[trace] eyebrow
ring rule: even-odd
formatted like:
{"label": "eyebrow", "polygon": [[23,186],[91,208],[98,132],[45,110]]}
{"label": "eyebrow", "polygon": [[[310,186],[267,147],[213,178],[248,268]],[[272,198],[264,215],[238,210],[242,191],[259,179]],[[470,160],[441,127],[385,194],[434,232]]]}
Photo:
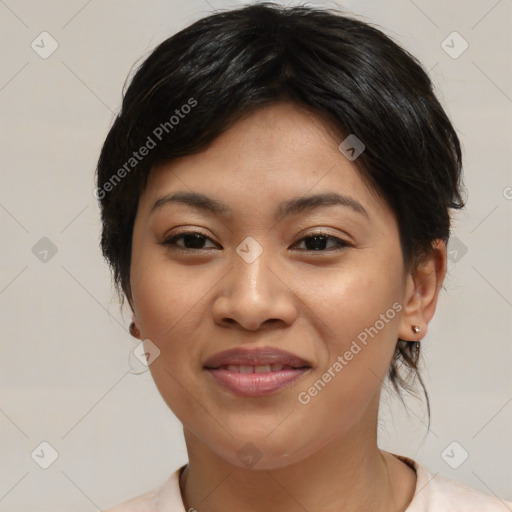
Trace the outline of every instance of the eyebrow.
{"label": "eyebrow", "polygon": [[[335,205],[339,205],[350,208],[352,210],[369,218],[368,212],[361,204],[352,198],[334,192],[330,192],[294,198],[283,202],[278,205],[276,216],[278,220],[310,210],[317,208]],[[233,213],[227,204],[197,192],[174,192],[176,193],[166,195],[158,199],[154,204],[151,210],[151,214],[156,210],[168,204],[177,203],[184,204],[203,211],[219,216],[228,216]]]}

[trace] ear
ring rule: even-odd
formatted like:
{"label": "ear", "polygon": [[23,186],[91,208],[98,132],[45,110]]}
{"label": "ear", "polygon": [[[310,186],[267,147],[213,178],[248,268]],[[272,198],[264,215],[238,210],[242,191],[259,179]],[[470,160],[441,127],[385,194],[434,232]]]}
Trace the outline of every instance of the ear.
{"label": "ear", "polygon": [[129,330],[130,334],[135,338],[141,340],[142,338],[139,327],[137,323],[137,319],[135,313],[134,313],[132,317],[132,321],[130,325]]}
{"label": "ear", "polygon": [[[435,312],[439,293],[445,277],[447,268],[447,251],[445,242],[437,240],[433,243],[431,252],[419,265],[408,274],[404,293],[403,306],[399,330],[399,338],[408,341],[418,341],[427,335],[428,325]],[[412,326],[417,326],[421,329],[417,334],[412,330]]]}
{"label": "ear", "polygon": [[132,312],[132,321],[129,327],[129,332],[133,337],[138,339],[142,339],[136,316],[132,297],[131,292],[131,287],[129,281],[124,290],[123,291],[127,300],[129,305]]}

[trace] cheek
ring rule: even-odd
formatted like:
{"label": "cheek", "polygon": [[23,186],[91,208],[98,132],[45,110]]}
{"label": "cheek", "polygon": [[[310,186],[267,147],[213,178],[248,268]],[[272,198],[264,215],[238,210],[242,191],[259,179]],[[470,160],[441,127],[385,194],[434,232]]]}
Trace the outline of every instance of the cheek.
{"label": "cheek", "polygon": [[[325,307],[316,309],[317,329],[322,329],[322,338],[328,353],[314,373],[297,388],[296,399],[299,404],[294,412],[298,424],[306,424],[314,417],[318,436],[324,444],[343,433],[362,428],[362,425],[372,425],[378,409],[379,394],[394,353],[398,329],[398,322],[401,305],[398,300],[399,296],[389,292],[389,287],[383,286],[381,281],[378,289],[374,280],[366,278],[336,288],[337,301],[326,291],[323,299],[329,310]],[[306,453],[309,447],[303,446]]]}
{"label": "cheek", "polygon": [[[312,316],[319,320],[318,325],[325,324],[324,331],[329,334],[329,338],[339,340],[341,349],[348,339],[353,339],[377,322],[377,329],[387,334],[391,327],[397,327],[398,315],[397,309],[401,309],[400,305],[393,308],[393,304],[398,303],[401,299],[401,278],[400,269],[395,269],[389,264],[381,264],[371,261],[357,266],[353,266],[347,271],[331,272],[321,278],[311,273],[301,278],[301,287],[305,290],[315,290],[307,300],[311,308]],[[320,287],[317,282],[328,283]]]}
{"label": "cheek", "polygon": [[148,260],[138,268],[145,270],[133,273],[136,281],[132,289],[133,296],[142,337],[150,340],[160,349],[160,354],[149,367],[156,386],[167,405],[181,422],[187,425],[194,424],[193,418],[205,412],[199,407],[195,411],[195,407],[199,402],[191,397],[200,396],[200,389],[196,389],[197,383],[193,377],[198,371],[197,365],[200,358],[199,348],[194,343],[193,333],[197,331],[195,324],[198,320],[195,308],[201,307],[201,286],[195,286],[187,272],[170,270],[168,263],[164,265],[160,262]]}
{"label": "cheek", "polygon": [[160,350],[159,357],[149,366],[156,384],[160,389],[165,398],[179,398],[179,384],[183,384],[196,369],[191,366],[200,359],[191,333],[197,332],[196,322],[203,316],[196,313],[201,306],[205,288],[194,280],[193,275],[194,269],[174,266],[158,252],[142,246],[133,254],[131,275],[133,301],[142,338],[151,340]]}
{"label": "cheek", "polygon": [[[327,401],[348,406],[352,404],[351,414],[357,413],[356,408],[363,409],[365,403],[379,390],[387,372],[394,353],[398,334],[401,305],[401,268],[373,263],[351,268],[351,272],[339,273],[337,278],[328,280],[328,286],[316,289],[314,300],[310,300],[310,321],[320,333],[326,350],[317,370],[309,381],[309,385],[315,385],[319,395],[323,395],[321,402]],[[303,280],[304,286],[312,287],[316,278],[310,277],[310,282]],[[307,395],[312,396],[303,388]]]}
{"label": "cheek", "polygon": [[153,254],[148,250],[139,257],[134,258],[132,275],[132,293],[137,316],[142,335],[151,339],[160,340],[167,335],[172,335],[173,331],[179,330],[184,323],[190,322],[193,317],[194,309],[199,305],[205,289],[194,277],[194,269],[173,265],[157,254]]}

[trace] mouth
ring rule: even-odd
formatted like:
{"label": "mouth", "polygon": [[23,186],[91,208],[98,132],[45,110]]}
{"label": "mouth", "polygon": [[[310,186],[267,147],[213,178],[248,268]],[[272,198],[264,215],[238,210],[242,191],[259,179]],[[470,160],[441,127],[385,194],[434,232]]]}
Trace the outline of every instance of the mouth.
{"label": "mouth", "polygon": [[273,348],[249,349],[234,349],[216,354],[205,362],[204,368],[213,378],[215,383],[236,396],[243,397],[252,397],[267,396],[292,385],[313,367],[305,360],[288,352]]}
{"label": "mouth", "polygon": [[212,370],[225,370],[230,372],[247,374],[254,373],[267,373],[301,369],[304,368],[309,368],[308,366],[294,367],[289,365],[285,365],[276,363],[270,364],[246,365],[236,365],[234,364],[222,365],[216,368],[206,368]]}

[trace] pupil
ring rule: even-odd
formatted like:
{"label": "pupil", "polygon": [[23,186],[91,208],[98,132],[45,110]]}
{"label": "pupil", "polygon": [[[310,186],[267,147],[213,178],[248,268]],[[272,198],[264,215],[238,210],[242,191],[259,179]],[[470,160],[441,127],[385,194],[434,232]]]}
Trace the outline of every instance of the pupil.
{"label": "pupil", "polygon": [[[307,250],[314,250],[325,249],[325,245],[327,240],[326,236],[318,235],[316,236],[308,237],[307,241],[306,239],[306,244]],[[314,240],[313,244],[310,242]]]}
{"label": "pupil", "polygon": [[184,244],[190,248],[199,249],[197,248],[202,248],[202,245],[204,245],[204,239],[205,238],[200,235],[194,234],[185,234],[183,240],[184,240]]}

